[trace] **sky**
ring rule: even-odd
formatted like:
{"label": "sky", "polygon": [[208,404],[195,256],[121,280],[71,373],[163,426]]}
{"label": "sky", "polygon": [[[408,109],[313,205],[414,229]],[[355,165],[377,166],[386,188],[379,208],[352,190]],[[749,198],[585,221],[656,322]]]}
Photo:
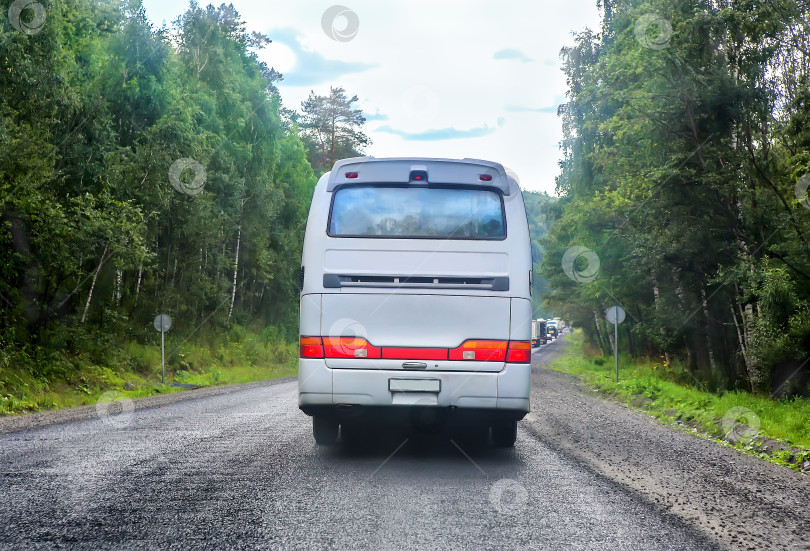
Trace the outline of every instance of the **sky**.
{"label": "sky", "polygon": [[[599,14],[595,0],[341,0],[343,4],[305,0],[232,0],[249,30],[264,33],[274,42],[258,53],[260,58],[285,76],[278,86],[285,106],[297,110],[311,92],[326,96],[331,86],[342,86],[349,96],[356,95],[367,119],[364,130],[373,142],[364,152],[375,157],[416,156],[484,159],[499,162],[518,172],[522,189],[554,193],[555,177],[559,172],[561,125],[556,106],[565,101],[566,86],[559,53],[562,47],[573,43],[573,34],[586,28],[599,29]],[[170,23],[188,6],[187,0],[143,0],[149,18],[157,24]]]}

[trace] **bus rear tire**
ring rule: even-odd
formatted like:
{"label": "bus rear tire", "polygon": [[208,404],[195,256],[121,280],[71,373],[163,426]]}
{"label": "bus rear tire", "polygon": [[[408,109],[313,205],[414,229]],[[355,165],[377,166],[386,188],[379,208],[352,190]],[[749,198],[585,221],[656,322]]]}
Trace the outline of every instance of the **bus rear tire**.
{"label": "bus rear tire", "polygon": [[502,421],[492,425],[492,434],[493,444],[497,447],[505,448],[509,447],[513,447],[516,441],[517,431],[517,421]]}
{"label": "bus rear tire", "polygon": [[318,445],[333,445],[337,443],[339,432],[339,423],[336,421],[327,417],[319,416],[313,416],[313,435],[315,440]]}

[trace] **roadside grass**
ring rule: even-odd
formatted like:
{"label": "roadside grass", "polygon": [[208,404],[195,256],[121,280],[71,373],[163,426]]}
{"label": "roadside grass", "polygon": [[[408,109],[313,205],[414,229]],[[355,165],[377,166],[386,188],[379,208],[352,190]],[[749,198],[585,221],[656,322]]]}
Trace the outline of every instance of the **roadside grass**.
{"label": "roadside grass", "polygon": [[574,375],[599,392],[612,396],[625,403],[643,410],[664,422],[682,426],[701,436],[705,436],[779,464],[799,470],[810,470],[810,400],[802,398],[776,399],[743,391],[709,392],[697,379],[691,384],[683,382],[685,372],[679,368],[666,365],[664,361],[657,362],[620,357],[619,382],[615,379],[614,357],[588,356],[582,331],[576,331],[566,337],[572,344],[567,354],[552,364],[549,368]]}
{"label": "roadside grass", "polygon": [[175,383],[200,387],[244,383],[295,375],[297,371],[298,345],[261,332],[236,327],[221,337],[209,337],[205,343],[181,343],[175,352],[171,337],[167,336],[166,355],[166,385],[161,384],[160,342],[143,344],[132,340],[118,345],[106,361],[99,365],[85,356],[69,357],[58,355],[49,356],[47,368],[33,367],[30,358],[10,358],[0,364],[0,415],[16,414],[85,405],[97,403],[101,396],[110,391],[131,398],[182,391],[183,387],[169,385]]}

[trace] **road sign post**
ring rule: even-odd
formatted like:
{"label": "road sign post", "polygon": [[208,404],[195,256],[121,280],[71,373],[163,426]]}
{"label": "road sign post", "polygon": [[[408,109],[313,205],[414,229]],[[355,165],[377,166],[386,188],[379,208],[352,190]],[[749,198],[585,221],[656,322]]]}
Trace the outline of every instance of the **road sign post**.
{"label": "road sign post", "polygon": [[616,380],[617,384],[619,380],[618,344],[618,325],[624,321],[626,314],[623,308],[619,306],[610,306],[606,312],[606,320],[614,325],[614,352],[615,360]]}
{"label": "road sign post", "polygon": [[153,324],[156,330],[160,331],[161,337],[161,361],[162,373],[161,380],[162,384],[165,384],[165,347],[164,338],[165,332],[171,329],[172,324],[171,319],[168,315],[160,314],[154,320]]}

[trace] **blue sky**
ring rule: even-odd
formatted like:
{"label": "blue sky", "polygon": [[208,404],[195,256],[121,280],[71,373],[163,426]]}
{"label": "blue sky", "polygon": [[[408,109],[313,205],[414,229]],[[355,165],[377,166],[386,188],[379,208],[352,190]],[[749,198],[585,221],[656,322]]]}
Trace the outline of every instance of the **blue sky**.
{"label": "blue sky", "polygon": [[[559,50],[573,41],[572,33],[600,25],[595,0],[490,1],[486,0],[376,0],[339,0],[346,10],[329,10],[336,2],[297,0],[234,0],[234,4],[250,29],[267,34],[274,42],[258,56],[285,75],[279,88],[286,107],[298,109],[311,90],[324,95],[331,85],[344,87],[350,95],[357,95],[368,120],[364,129],[374,142],[366,151],[373,156],[421,156],[482,158],[500,162],[517,171],[524,189],[553,192],[560,154],[561,129],[556,107],[565,99],[565,78],[560,69]],[[148,15],[155,23],[170,22],[188,6],[184,0],[143,0]],[[340,13],[326,29],[341,40],[331,38],[323,26],[324,13]]]}

